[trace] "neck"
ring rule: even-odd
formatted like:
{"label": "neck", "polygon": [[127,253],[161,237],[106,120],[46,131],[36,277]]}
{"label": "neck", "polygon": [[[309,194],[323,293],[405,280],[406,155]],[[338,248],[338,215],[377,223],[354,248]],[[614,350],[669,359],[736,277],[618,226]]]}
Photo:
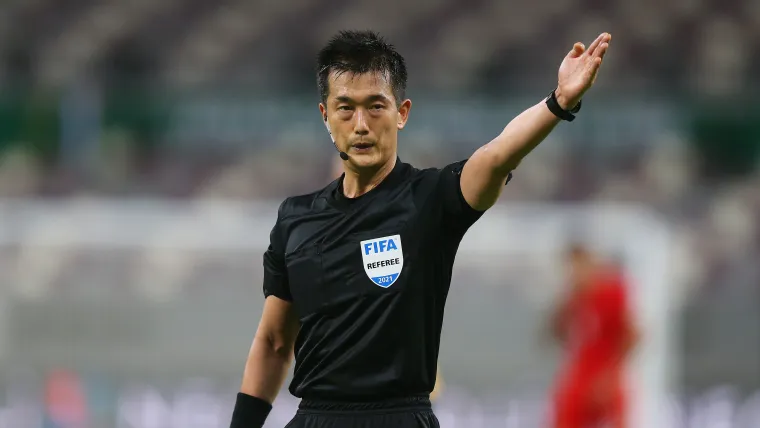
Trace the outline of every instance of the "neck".
{"label": "neck", "polygon": [[355,198],[367,193],[376,187],[388,176],[395,166],[396,160],[395,156],[378,168],[366,169],[356,169],[346,168],[343,183],[343,194],[349,198]]}

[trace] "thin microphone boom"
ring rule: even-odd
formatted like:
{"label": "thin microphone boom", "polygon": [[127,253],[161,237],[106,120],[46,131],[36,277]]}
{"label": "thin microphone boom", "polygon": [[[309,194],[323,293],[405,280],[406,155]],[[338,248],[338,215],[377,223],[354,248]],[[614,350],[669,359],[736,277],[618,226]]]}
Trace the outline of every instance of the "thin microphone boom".
{"label": "thin microphone boom", "polygon": [[344,152],[340,150],[334,140],[333,141],[334,145],[336,149],[339,153],[339,155],[342,160],[347,161],[349,158],[349,156]]}
{"label": "thin microphone boom", "polygon": [[334,146],[339,153],[340,158],[344,161],[347,161],[349,158],[348,154],[344,152],[339,149],[336,142],[332,135],[330,128],[327,122],[327,118],[325,116],[324,121],[325,125],[332,141],[333,141]]}

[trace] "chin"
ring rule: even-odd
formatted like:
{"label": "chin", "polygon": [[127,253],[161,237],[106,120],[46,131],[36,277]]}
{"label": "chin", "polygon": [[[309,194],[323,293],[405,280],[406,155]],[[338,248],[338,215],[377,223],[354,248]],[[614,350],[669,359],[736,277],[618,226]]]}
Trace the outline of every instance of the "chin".
{"label": "chin", "polygon": [[381,153],[373,151],[369,153],[356,153],[350,154],[351,161],[359,168],[364,168],[371,169],[378,168],[385,164],[388,160],[387,156],[383,156]]}

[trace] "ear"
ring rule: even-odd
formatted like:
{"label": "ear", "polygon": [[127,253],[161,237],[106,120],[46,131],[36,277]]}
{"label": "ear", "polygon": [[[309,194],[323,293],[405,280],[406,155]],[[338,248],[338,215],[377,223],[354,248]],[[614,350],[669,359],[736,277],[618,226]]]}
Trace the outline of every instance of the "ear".
{"label": "ear", "polygon": [[398,109],[398,117],[397,126],[399,130],[402,130],[405,126],[408,120],[409,114],[411,109],[412,103],[410,99],[406,99],[406,100],[402,102]]}
{"label": "ear", "polygon": [[328,122],[326,109],[324,105],[320,103],[319,106],[320,112],[322,116],[323,122],[330,136],[334,143],[334,139],[332,135],[330,127]]}
{"label": "ear", "polygon": [[331,133],[331,132],[328,121],[326,108],[321,102],[319,105],[320,112],[322,116],[322,119],[326,128],[327,128],[328,133],[332,134]]}

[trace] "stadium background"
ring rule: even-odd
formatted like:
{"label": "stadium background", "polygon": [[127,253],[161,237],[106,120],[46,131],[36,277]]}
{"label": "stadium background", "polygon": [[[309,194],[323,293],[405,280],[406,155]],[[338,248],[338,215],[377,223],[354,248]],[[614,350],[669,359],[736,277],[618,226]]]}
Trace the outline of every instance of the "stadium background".
{"label": "stadium background", "polygon": [[[624,204],[645,212],[668,230],[667,276],[669,324],[655,327],[675,335],[668,374],[675,386],[662,427],[756,427],[760,422],[760,116],[757,99],[760,76],[760,2],[748,0],[480,1],[204,0],[5,0],[0,6],[0,364],[0,428],[225,427],[261,306],[261,253],[273,220],[270,207],[286,196],[311,191],[331,180],[336,156],[319,119],[313,61],[316,50],[339,28],[372,28],[386,35],[407,58],[414,109],[400,142],[401,158],[422,167],[437,166],[465,157],[496,134],[516,114],[552,90],[560,60],[576,40],[588,42],[602,30],[613,33],[612,50],[577,122],[562,125],[518,170],[498,208],[537,207],[539,218],[579,205],[592,213],[602,204]],[[452,289],[440,363],[447,385],[440,402],[443,426],[534,427],[556,363],[556,350],[542,335],[541,322],[561,283],[561,266],[551,257],[561,238],[524,218],[500,230],[505,210],[487,214],[480,226],[512,248],[540,246],[543,250],[499,254],[501,246],[472,238],[470,247],[492,257],[460,257]],[[295,403],[286,392],[280,396],[270,426],[287,419]],[[600,229],[591,216],[580,229],[590,236]],[[511,234],[529,223],[531,233]]]}

